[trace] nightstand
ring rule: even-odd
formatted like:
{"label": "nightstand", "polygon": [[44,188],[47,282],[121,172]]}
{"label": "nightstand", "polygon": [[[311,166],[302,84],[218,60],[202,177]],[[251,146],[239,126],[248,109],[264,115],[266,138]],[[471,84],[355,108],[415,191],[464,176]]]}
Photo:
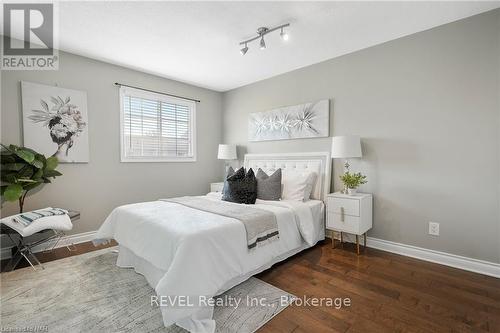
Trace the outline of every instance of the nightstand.
{"label": "nightstand", "polygon": [[[358,193],[355,195],[348,195],[337,192],[336,193],[327,194],[326,206],[327,204],[327,213],[326,228],[329,230],[340,232],[341,239],[341,243],[343,243],[343,233],[355,234],[356,238],[357,254],[359,255],[360,251],[359,244],[359,236],[364,235],[364,245],[366,248],[366,232],[372,228],[372,203],[373,199],[371,194],[362,193]],[[332,247],[334,247],[335,241],[332,235]]]}
{"label": "nightstand", "polygon": [[222,192],[222,191],[224,184],[223,182],[216,182],[214,183],[210,183],[210,192]]}

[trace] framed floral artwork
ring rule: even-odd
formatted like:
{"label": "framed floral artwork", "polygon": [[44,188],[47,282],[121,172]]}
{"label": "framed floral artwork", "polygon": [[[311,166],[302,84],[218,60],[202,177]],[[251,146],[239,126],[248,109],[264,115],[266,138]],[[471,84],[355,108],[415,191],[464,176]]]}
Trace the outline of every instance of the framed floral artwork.
{"label": "framed floral artwork", "polygon": [[284,107],[267,111],[252,113],[249,116],[248,137],[249,141],[261,141],[325,137],[329,136],[329,99],[319,101]]}
{"label": "framed floral artwork", "polygon": [[21,82],[22,96],[24,146],[35,150],[47,156],[56,156],[60,162],[72,163],[89,162],[88,127],[87,94],[83,91],[69,89],[23,81]]}

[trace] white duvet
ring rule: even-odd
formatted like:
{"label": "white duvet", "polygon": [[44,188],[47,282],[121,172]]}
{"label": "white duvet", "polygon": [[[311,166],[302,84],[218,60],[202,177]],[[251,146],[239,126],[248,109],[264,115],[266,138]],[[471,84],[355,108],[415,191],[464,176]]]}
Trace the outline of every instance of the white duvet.
{"label": "white duvet", "polygon": [[[221,293],[248,278],[250,273],[259,271],[277,261],[276,259],[294,250],[314,245],[319,239],[324,237],[324,227],[319,217],[314,218],[309,204],[300,202],[278,201],[258,201],[255,206],[276,213],[280,238],[248,251],[244,225],[238,220],[198,210],[170,202],[156,201],[126,205],[114,209],[97,232],[96,240],[115,239],[121,246],[153,266],[155,271],[161,273],[155,286],[155,291],[159,297],[164,296],[169,306],[160,306],[165,326],[169,326],[175,323],[193,332],[214,332],[216,323],[212,320],[213,308],[200,303],[200,297],[212,297]],[[192,305],[180,306],[181,299],[174,296],[188,297]],[[206,195],[211,199],[220,201],[220,195]],[[178,304],[171,306],[178,300]]]}

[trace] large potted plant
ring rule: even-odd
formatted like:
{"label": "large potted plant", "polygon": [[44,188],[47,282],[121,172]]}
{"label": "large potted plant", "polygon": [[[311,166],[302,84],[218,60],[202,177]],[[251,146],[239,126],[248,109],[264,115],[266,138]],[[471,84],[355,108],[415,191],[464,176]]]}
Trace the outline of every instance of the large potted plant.
{"label": "large potted plant", "polygon": [[54,178],[62,175],[59,171],[55,170],[58,165],[58,160],[56,156],[47,157],[31,149],[14,145],[8,146],[1,144],[1,193],[2,201],[18,201],[19,207],[19,212],[22,213],[25,200],[28,192],[45,183],[51,183],[50,178]]}

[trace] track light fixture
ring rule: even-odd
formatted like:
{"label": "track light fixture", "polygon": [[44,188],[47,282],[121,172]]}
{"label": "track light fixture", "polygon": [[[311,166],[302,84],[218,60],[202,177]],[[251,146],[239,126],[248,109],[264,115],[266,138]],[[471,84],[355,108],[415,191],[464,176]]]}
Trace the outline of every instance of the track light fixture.
{"label": "track light fixture", "polygon": [[271,32],[275,31],[279,29],[281,31],[279,36],[283,39],[282,40],[286,41],[289,39],[289,35],[283,29],[291,25],[288,23],[273,28],[261,27],[257,29],[257,36],[251,38],[247,40],[240,42],[239,44],[244,46],[240,51],[241,55],[245,55],[247,53],[248,49],[248,48],[247,44],[256,40],[260,39],[260,48],[261,50],[266,49],[266,44],[264,38],[265,35]]}

